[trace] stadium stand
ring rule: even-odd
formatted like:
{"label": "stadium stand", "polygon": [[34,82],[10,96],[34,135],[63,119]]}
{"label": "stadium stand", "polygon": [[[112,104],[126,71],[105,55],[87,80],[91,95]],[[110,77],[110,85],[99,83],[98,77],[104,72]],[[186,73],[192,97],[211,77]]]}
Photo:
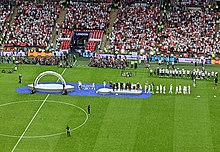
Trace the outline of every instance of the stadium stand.
{"label": "stadium stand", "polygon": [[64,21],[62,27],[62,28],[75,29],[106,29],[109,23],[111,7],[111,3],[81,3],[73,2],[67,9],[67,13],[64,19]]}
{"label": "stadium stand", "polygon": [[[108,38],[110,42],[107,48],[109,52],[128,53],[132,51],[136,51],[141,54],[141,50],[148,53],[149,52],[166,53],[164,54],[175,53],[182,54],[186,57],[194,57],[198,55],[211,56],[214,54],[219,55],[220,45],[219,15],[217,13],[215,5],[209,5],[210,0],[176,0],[175,7],[164,8],[164,4],[160,4],[158,0],[121,0],[118,6],[117,20],[113,23],[113,27]],[[64,15],[63,21],[60,25],[55,21],[59,18],[61,7],[58,0],[47,0],[47,2],[41,4],[37,4],[30,2],[17,1],[17,5],[18,9],[13,24],[9,25],[8,21],[14,10],[11,5],[1,5],[0,10],[0,33],[2,33],[0,40],[0,46],[3,42],[5,47],[13,47],[11,48],[4,48],[4,51],[12,51],[14,47],[36,47],[45,48],[49,45],[53,31],[58,31],[59,27],[61,30],[57,43],[60,50],[68,50],[70,47],[71,40],[75,32],[89,32],[90,34],[85,50],[94,51],[101,45],[102,39],[109,25],[110,19],[110,13],[112,9],[112,0],[80,0],[82,1],[73,0],[69,1],[68,5],[63,6],[66,12]],[[184,6],[196,7],[196,9],[186,7]]]}
{"label": "stadium stand", "polygon": [[0,5],[0,32],[2,36],[1,35],[0,41],[0,45],[2,45],[2,42],[5,37],[8,30],[9,23],[10,17],[10,16],[13,12],[14,11],[14,7],[10,5]]}
{"label": "stadium stand", "polygon": [[140,3],[135,3],[130,6],[120,7],[119,10],[117,17],[117,20],[116,20],[112,30],[113,30],[110,36],[110,44],[108,48],[110,50],[113,52],[117,51],[118,53],[122,50],[128,51],[133,50],[137,51],[143,48],[144,49],[150,49],[150,47],[155,47],[158,41],[156,33],[157,25],[160,24],[160,8],[158,4]]}
{"label": "stadium stand", "polygon": [[68,49],[70,46],[71,39],[74,33],[72,31],[74,28],[74,32],[89,32],[90,36],[86,47],[86,50],[90,51],[94,51],[98,45],[99,43],[100,45],[103,36],[109,24],[110,14],[111,10],[111,6],[112,0],[105,1],[107,2],[105,3],[97,3],[103,1],[94,1],[91,3],[76,2],[72,1],[70,2],[70,6],[66,8],[67,12],[64,18],[64,20],[61,26],[62,30],[62,32],[60,35],[58,42],[58,46],[60,46],[60,49]]}
{"label": "stadium stand", "polygon": [[[109,43],[108,49],[112,52],[123,53],[127,54],[132,51],[136,51],[141,54],[141,50],[148,53],[150,52],[167,54],[174,53],[185,57],[210,56],[213,54],[219,55],[219,51],[220,47],[219,40],[220,31],[218,26],[219,16],[214,5],[210,5],[209,1],[203,0],[196,1],[190,0],[177,1],[177,5],[174,7],[170,6],[167,8],[163,6],[165,4],[160,5],[155,1],[150,1],[146,3],[132,3],[132,0],[127,0],[119,7],[119,11],[111,33],[109,37],[110,45]],[[187,6],[193,6],[192,8],[182,7],[182,5]]]}
{"label": "stadium stand", "polygon": [[13,25],[11,27],[10,31],[7,33],[5,41],[5,46],[24,46],[47,47],[50,39],[52,37],[52,33],[56,22],[56,20],[59,16],[60,10],[60,6],[56,4],[49,4],[43,3],[39,5],[29,2],[31,3],[22,3],[20,2],[18,7],[17,16],[15,17]]}
{"label": "stadium stand", "polygon": [[186,54],[184,55],[195,57],[194,55],[203,55],[205,56],[210,55],[213,53],[218,54],[219,52],[220,45],[219,41],[219,37],[216,37],[217,21],[219,18],[217,14],[214,9],[203,8],[194,10],[186,10],[182,7],[175,7],[169,11],[166,15],[167,21],[165,28],[165,30],[161,32],[161,44],[160,49],[163,53],[164,51],[169,52],[180,52]]}

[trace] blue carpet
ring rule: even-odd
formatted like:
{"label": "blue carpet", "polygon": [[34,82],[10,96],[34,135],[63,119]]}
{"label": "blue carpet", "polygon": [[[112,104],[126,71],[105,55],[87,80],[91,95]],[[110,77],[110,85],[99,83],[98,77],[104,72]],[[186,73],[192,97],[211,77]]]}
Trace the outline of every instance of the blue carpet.
{"label": "blue carpet", "polygon": [[[77,96],[103,96],[103,95],[97,94],[96,95],[96,90],[103,88],[103,84],[95,84],[95,90],[92,89],[92,84],[83,84],[82,86],[82,90],[78,90],[78,83],[66,83],[69,85],[73,85],[74,87],[74,91],[72,92],[68,92],[68,95]],[[110,97],[127,98],[148,98],[152,96],[152,94],[150,93],[145,94],[143,90],[141,95],[124,95],[120,94],[116,96],[115,94],[104,95],[105,97]],[[31,92],[28,88],[27,86],[23,86],[25,87],[16,88],[16,91],[19,93],[26,94],[30,94]],[[61,93],[56,93],[40,92],[36,92],[36,94],[56,94],[61,95]],[[55,83],[53,82],[46,82],[48,83],[44,83],[44,84]],[[106,85],[106,88],[109,88],[109,85]]]}

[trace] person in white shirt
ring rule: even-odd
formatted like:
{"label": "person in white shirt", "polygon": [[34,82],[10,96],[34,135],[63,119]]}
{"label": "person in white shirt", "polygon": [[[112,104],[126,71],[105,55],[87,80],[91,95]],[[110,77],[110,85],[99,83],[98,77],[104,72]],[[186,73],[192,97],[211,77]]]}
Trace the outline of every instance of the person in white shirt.
{"label": "person in white shirt", "polygon": [[163,85],[163,94],[166,94],[166,87],[167,86]]}
{"label": "person in white shirt", "polygon": [[187,77],[190,78],[190,70],[187,70]]}
{"label": "person in white shirt", "polygon": [[214,71],[212,71],[211,74],[212,78],[214,78]]}
{"label": "person in white shirt", "polygon": [[104,89],[106,86],[106,81],[104,80],[103,85]]}
{"label": "person in white shirt", "polygon": [[163,90],[161,89],[163,89],[161,83],[160,85],[160,89],[159,87],[160,93],[161,95]]}
{"label": "person in white shirt", "polygon": [[82,82],[80,81],[78,81],[78,89],[81,90],[82,88]]}
{"label": "person in white shirt", "polygon": [[196,87],[196,78],[194,78],[193,81],[193,87]]}
{"label": "person in white shirt", "polygon": [[146,85],[145,83],[145,93],[147,93],[148,87],[147,83]]}
{"label": "person in white shirt", "polygon": [[173,88],[172,84],[170,84],[169,93],[170,94],[174,93],[173,92]]}
{"label": "person in white shirt", "polygon": [[156,89],[156,94],[160,93],[159,92],[159,86],[157,84]]}
{"label": "person in white shirt", "polygon": [[182,87],[180,83],[179,88],[179,92],[177,93],[181,94],[182,92]]}
{"label": "person in white shirt", "polygon": [[208,72],[207,75],[207,79],[210,80],[210,72]]}
{"label": "person in white shirt", "polygon": [[95,83],[92,83],[92,89],[95,90]]}
{"label": "person in white shirt", "polygon": [[149,83],[148,88],[148,92],[146,93],[151,93],[151,85]]}
{"label": "person in white shirt", "polygon": [[190,94],[191,93],[190,86],[189,84],[188,86],[188,94]]}
{"label": "person in white shirt", "polygon": [[178,84],[176,87],[175,94],[176,94],[180,93],[178,91]]}
{"label": "person in white shirt", "polygon": [[184,95],[187,94],[187,88],[184,84],[183,89],[183,93]]}

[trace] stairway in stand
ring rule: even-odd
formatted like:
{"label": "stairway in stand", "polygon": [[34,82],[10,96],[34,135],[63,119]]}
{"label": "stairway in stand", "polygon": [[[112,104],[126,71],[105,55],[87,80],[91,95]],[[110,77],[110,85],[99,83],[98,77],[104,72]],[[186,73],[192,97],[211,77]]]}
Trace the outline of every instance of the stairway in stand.
{"label": "stairway in stand", "polygon": [[107,37],[109,36],[112,31],[112,29],[113,25],[116,20],[118,12],[118,9],[113,8],[111,11],[110,16],[110,22],[109,27],[106,32],[106,33],[103,37],[101,46],[101,50],[105,49],[103,48],[106,47],[108,39]]}
{"label": "stairway in stand", "polygon": [[59,17],[56,22],[57,23],[60,25],[59,32],[58,30],[58,35],[56,35],[56,26],[55,26],[52,37],[50,41],[50,43],[53,43],[53,48],[57,47],[56,46],[56,41],[59,36],[61,32],[62,27],[61,29],[62,22],[64,21],[64,18],[67,12],[66,9],[63,9],[61,8]]}

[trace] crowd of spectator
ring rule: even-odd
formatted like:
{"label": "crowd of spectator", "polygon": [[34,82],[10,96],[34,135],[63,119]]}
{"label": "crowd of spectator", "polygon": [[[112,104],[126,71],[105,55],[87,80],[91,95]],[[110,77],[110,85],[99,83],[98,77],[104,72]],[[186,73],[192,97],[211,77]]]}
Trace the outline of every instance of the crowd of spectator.
{"label": "crowd of spectator", "polygon": [[[140,53],[150,52],[175,53],[181,53],[185,56],[195,57],[195,54],[205,56],[220,55],[220,31],[218,26],[219,16],[217,13],[218,5],[211,5],[210,0],[176,0],[174,6],[162,3],[158,0],[121,0],[117,6],[118,10],[117,16],[108,39],[110,43],[107,48],[108,52],[127,53],[133,51]],[[0,46],[4,40],[5,46],[39,47],[44,48],[50,46],[50,40],[52,37],[52,33],[55,29],[58,36],[58,29],[62,28],[61,38],[66,38],[57,42],[63,47],[68,49],[73,32],[73,29],[92,30],[96,29],[107,30],[109,24],[112,5],[116,1],[108,0],[106,3],[101,0],[87,0],[80,2],[74,0],[70,0],[66,8],[67,12],[61,25],[56,22],[60,14],[61,5],[56,2],[37,4],[33,2],[27,2],[17,1],[18,9],[12,25],[8,22],[9,17],[13,12],[15,8],[10,5],[0,5],[0,33],[2,33],[2,37],[0,37]],[[107,63],[111,60],[92,58],[90,64],[92,66],[112,66],[112,63]],[[190,9],[186,6],[198,6],[200,7]],[[117,58],[114,62],[118,60]]]}
{"label": "crowd of spectator", "polygon": [[0,39],[0,45],[1,45],[4,38],[8,30],[8,27],[10,16],[13,12],[14,11],[14,7],[10,5],[0,5],[0,34],[2,35]]}
{"label": "crowd of spectator", "polygon": [[67,7],[67,12],[62,25],[62,28],[77,29],[101,29],[105,30],[109,24],[111,7],[111,3],[86,3],[72,2],[68,8]]}
{"label": "crowd of spectator", "polygon": [[213,8],[204,8],[196,10],[186,10],[182,7],[176,7],[169,10],[166,14],[167,23],[164,30],[160,33],[161,41],[160,47],[160,51],[165,52],[179,52],[187,54],[193,57],[193,54],[209,55],[213,54],[219,54],[220,45],[219,41],[219,37],[216,37],[217,20],[219,19],[218,15]]}
{"label": "crowd of spectator", "polygon": [[104,68],[112,68],[125,69],[125,67],[126,67],[128,63],[127,63],[126,59],[119,58],[110,56],[111,57],[105,56],[107,57],[96,57],[94,56],[90,58],[89,66],[93,67]]}
{"label": "crowd of spectator", "polygon": [[124,7],[124,6],[129,5],[136,3],[143,3],[154,4],[158,3],[159,5],[160,1],[161,0],[121,0],[120,3],[120,5]]}
{"label": "crowd of spectator", "polygon": [[140,49],[144,49],[146,50],[152,48],[150,47],[155,47],[159,40],[156,34],[156,31],[158,24],[162,24],[160,22],[160,9],[159,5],[155,3],[151,4],[145,3],[137,3],[130,6],[119,7],[119,11],[115,22],[112,30],[113,30],[109,38],[110,40],[110,44],[108,48],[110,50],[120,52],[121,50],[128,51],[132,50],[135,51],[139,51]]}
{"label": "crowd of spectator", "polygon": [[[152,3],[135,3],[130,6],[126,5],[122,7],[119,7],[119,11],[111,33],[109,37],[110,44],[109,44],[108,48],[111,52],[122,53],[127,53],[131,51],[136,51],[140,54],[146,52],[175,53],[179,53],[187,57],[196,57],[197,55],[212,56],[213,54],[220,55],[220,31],[217,32],[218,26],[217,28],[219,17],[216,10],[216,6],[212,5],[205,0],[200,0],[194,3],[195,2],[191,0],[186,1],[177,1],[177,3],[181,3],[181,5],[177,5],[173,8],[169,3],[169,8],[164,7],[153,1]],[[186,7],[182,7],[182,5],[187,5],[189,1],[193,5],[200,6],[199,8],[195,8],[189,9]],[[202,6],[198,4],[203,4]]]}
{"label": "crowd of spectator", "polygon": [[63,67],[65,68],[70,67],[72,68],[75,61],[74,60],[76,59],[72,58],[68,58],[67,56],[38,56],[30,58],[29,57],[19,56],[3,56],[5,57],[0,57],[0,63],[17,64],[24,64],[41,65],[45,65],[56,66]]}
{"label": "crowd of spectator", "polygon": [[7,33],[5,42],[6,46],[29,46],[46,47],[49,45],[49,41],[52,36],[52,34],[56,21],[56,20],[59,16],[60,12],[60,6],[56,4],[50,4],[46,3],[40,4],[35,4],[30,2],[28,3],[21,3],[18,9],[17,13],[18,15],[14,18],[14,22],[9,32]]}

